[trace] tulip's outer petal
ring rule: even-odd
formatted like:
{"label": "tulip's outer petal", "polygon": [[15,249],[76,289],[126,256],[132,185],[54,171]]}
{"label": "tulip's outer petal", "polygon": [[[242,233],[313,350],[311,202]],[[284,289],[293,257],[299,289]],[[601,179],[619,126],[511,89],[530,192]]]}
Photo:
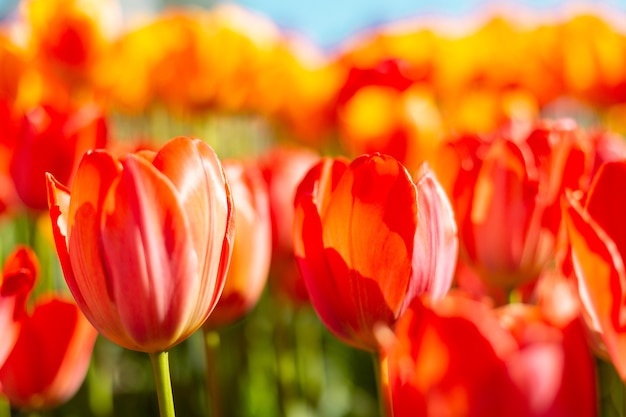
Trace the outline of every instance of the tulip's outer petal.
{"label": "tulip's outer petal", "polygon": [[443,189],[430,169],[424,166],[422,176],[417,182],[418,214],[418,219],[412,258],[412,274],[405,300],[405,306],[409,304],[419,295],[425,293],[434,301],[443,298],[450,288],[456,267],[458,252],[458,242],[456,222],[450,203]]}
{"label": "tulip's outer petal", "polygon": [[355,341],[358,335],[357,331],[359,324],[350,313],[355,307],[353,300],[343,298],[336,283],[336,279],[327,262],[322,237],[322,226],[319,212],[324,212],[331,194],[348,167],[348,162],[341,159],[324,158],[307,173],[297,190],[295,200],[294,225],[294,253],[298,262],[298,266],[308,291],[311,302],[320,318],[331,332],[341,340],[355,347],[371,349]]}
{"label": "tulip's outer petal", "polygon": [[626,273],[623,260],[615,243],[607,234],[590,216],[570,194],[565,202],[563,218],[571,247],[573,267],[577,278],[579,293],[588,321],[588,326],[601,334],[609,354],[616,368],[622,379],[626,379],[626,335],[624,331],[626,324],[626,310],[622,307],[625,305]]}
{"label": "tulip's outer petal", "polygon": [[103,151],[93,151],[85,154],[74,177],[70,195],[54,181],[50,178],[48,183],[51,206],[50,210],[56,245],[67,285],[78,305],[88,319],[98,330],[117,343],[127,339],[119,323],[119,317],[102,257],[100,230],[101,207],[108,190],[121,171],[121,165],[110,155]]}
{"label": "tulip's outer petal", "polygon": [[[486,272],[484,276],[490,283],[502,287],[512,287],[521,280],[516,274],[520,267],[535,206],[535,199],[537,191],[537,184],[528,178],[526,165],[523,154],[516,145],[508,141],[500,141],[492,146],[477,177],[470,216],[472,236],[465,236],[465,241],[472,240],[469,246],[475,249],[474,259],[478,259],[481,269]],[[527,278],[536,277],[532,275]]]}
{"label": "tulip's outer petal", "polygon": [[233,251],[225,286],[217,305],[205,323],[204,328],[216,328],[233,322],[248,312],[256,303],[260,297],[267,280],[270,266],[272,246],[271,221],[267,186],[261,175],[261,171],[253,165],[248,165],[235,161],[226,161],[223,166],[231,188],[235,205],[236,230]]}
{"label": "tulip's outer petal", "polygon": [[615,190],[621,190],[626,184],[626,162],[620,161],[618,162],[608,162],[601,167],[594,179],[588,195],[585,207],[590,216],[612,239],[621,255],[622,260],[626,259],[626,209],[626,194]]}
{"label": "tulip's outer petal", "polygon": [[86,375],[97,333],[81,313],[78,307],[72,302],[50,296],[45,296],[36,302],[32,316],[25,318],[15,347],[4,365],[0,370],[0,381],[3,393],[8,399],[13,407],[31,409],[45,409],[54,407],[68,400],[77,392]]}
{"label": "tulip's outer petal", "polygon": [[391,323],[398,314],[406,293],[411,273],[411,264],[417,219],[417,198],[415,185],[405,168],[391,156],[377,155],[363,156],[354,160],[344,174],[331,195],[327,206],[321,216],[324,246],[328,263],[336,281],[338,293],[345,296],[346,308],[360,315],[359,320],[362,329],[372,329],[376,321]]}
{"label": "tulip's outer petal", "polygon": [[189,231],[198,260],[198,277],[200,277],[198,292],[200,300],[195,306],[192,320],[204,322],[215,306],[222,292],[231,255],[234,237],[234,215],[232,199],[229,186],[217,156],[211,147],[200,140],[186,137],[178,137],[167,143],[154,158],[153,165],[170,180],[191,227]]}
{"label": "tulip's outer petal", "polygon": [[151,351],[166,350],[188,336],[200,326],[202,322],[190,322],[189,318],[197,307],[195,302],[201,288],[201,279],[198,275],[198,255],[195,250],[191,228],[179,195],[168,178],[142,158],[129,154],[121,160],[123,169],[118,181],[114,183],[104,202],[101,235],[103,257],[106,261],[110,287],[119,313],[121,323],[136,346],[126,346],[138,350]]}

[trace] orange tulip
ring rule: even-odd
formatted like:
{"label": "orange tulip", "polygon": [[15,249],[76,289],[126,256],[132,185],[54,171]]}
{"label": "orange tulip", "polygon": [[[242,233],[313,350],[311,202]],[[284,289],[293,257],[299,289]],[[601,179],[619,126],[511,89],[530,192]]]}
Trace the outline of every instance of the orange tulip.
{"label": "orange tulip", "polygon": [[564,222],[571,250],[571,258],[586,323],[592,335],[601,341],[597,349],[603,349],[613,362],[622,379],[626,381],[626,332],[623,327],[626,320],[626,267],[626,227],[623,214],[626,209],[626,199],[623,193],[619,192],[626,183],[626,161],[622,160],[603,164],[595,176],[587,196],[579,200],[580,193],[574,192],[568,193],[564,200],[563,211]]}
{"label": "orange tulip", "polygon": [[82,154],[91,149],[105,147],[107,140],[107,125],[101,110],[95,105],[86,105],[74,110],[69,111],[48,105],[43,105],[30,110],[24,115],[10,162],[10,173],[19,196],[26,206],[35,210],[47,210],[47,199],[45,173],[50,172],[62,183],[69,184]]}
{"label": "orange tulip", "polygon": [[[51,408],[65,402],[74,395],[84,380],[91,356],[97,333],[73,302],[51,294],[40,296],[30,314],[26,309],[26,300],[39,273],[39,262],[35,254],[30,248],[21,246],[15,249],[6,260],[3,269],[3,286],[1,290],[18,294],[12,315],[19,324],[19,334],[15,344],[0,369],[0,390],[14,408],[37,409]],[[11,333],[6,333],[5,337],[10,338]]]}
{"label": "orange tulip", "polygon": [[216,305],[223,288],[232,250],[234,212],[230,190],[218,158],[210,147],[198,139],[179,137],[168,142],[156,153],[149,151],[127,154],[118,160],[105,151],[91,151],[82,158],[70,191],[48,174],[50,213],[56,246],[67,284],[82,311],[101,334],[123,347],[150,353],[165,351],[187,338],[202,325]]}
{"label": "orange tulip", "polygon": [[216,328],[231,323],[240,318],[255,306],[262,293],[268,277],[271,258],[271,224],[267,188],[259,170],[255,166],[233,161],[224,162],[224,169],[232,190],[235,207],[235,220],[236,228],[231,261],[222,295],[214,310],[205,323],[204,328]]}
{"label": "orange tulip", "polygon": [[424,294],[436,299],[442,298],[450,287],[456,261],[458,244],[453,213],[443,190],[427,167],[423,169],[415,183],[404,167],[390,156],[375,154],[361,156],[349,164],[341,159],[326,159],[311,169],[301,184],[296,195],[296,214],[294,222],[295,253],[314,308],[325,325],[342,341],[357,348],[374,351],[378,345],[372,332],[378,323],[392,325],[414,299]]}

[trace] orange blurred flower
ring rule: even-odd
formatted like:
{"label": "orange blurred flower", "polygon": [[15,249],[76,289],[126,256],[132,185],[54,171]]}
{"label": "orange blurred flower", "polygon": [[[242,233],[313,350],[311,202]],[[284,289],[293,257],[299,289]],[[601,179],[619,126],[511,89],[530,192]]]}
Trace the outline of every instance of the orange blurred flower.
{"label": "orange blurred flower", "polygon": [[304,283],[297,269],[293,248],[293,237],[292,232],[294,213],[294,201],[297,187],[310,168],[319,161],[320,157],[317,153],[310,149],[302,147],[277,146],[272,148],[258,158],[258,163],[267,185],[272,225],[272,256],[270,286],[271,290],[297,305],[308,302],[308,294]]}
{"label": "orange blurred flower", "polygon": [[224,167],[225,173],[231,188],[235,210],[235,220],[236,228],[232,256],[223,292],[215,308],[204,325],[205,329],[216,328],[234,322],[243,316],[255,306],[261,295],[267,280],[270,266],[272,245],[271,224],[267,187],[258,168],[254,165],[248,163],[233,161],[224,161]]}
{"label": "orange blurred flower", "polygon": [[388,154],[398,160],[409,169],[417,169],[422,162],[429,160],[443,134],[443,124],[431,91],[424,85],[419,85],[411,76],[406,63],[390,59],[378,63],[373,67],[353,67],[349,68],[346,80],[337,94],[336,115],[340,143],[352,155],[378,152]]}
{"label": "orange blurred flower", "polygon": [[415,183],[401,163],[389,156],[376,154],[362,156],[349,163],[342,159],[325,159],[310,170],[300,185],[296,197],[296,213],[294,221],[294,248],[300,270],[306,284],[311,302],[320,318],[333,334],[345,343],[361,349],[375,350],[377,346],[373,331],[377,323],[392,325],[414,299],[423,295],[436,299],[443,297],[449,288],[456,263],[457,245],[456,227],[450,205],[443,190],[426,166]]}
{"label": "orange blurred flower", "polygon": [[49,294],[41,296],[36,300],[31,313],[26,310],[26,299],[39,273],[39,263],[35,254],[30,248],[19,246],[11,253],[5,262],[3,269],[3,291],[19,291],[20,302],[15,307],[15,317],[19,322],[19,335],[5,362],[0,368],[0,390],[14,408],[36,410],[52,408],[68,400],[77,392],[86,375],[97,333],[73,302],[57,295]]}
{"label": "orange blurred flower", "polygon": [[40,71],[60,80],[70,88],[88,86],[92,79],[93,73],[121,24],[121,10],[116,0],[24,0],[20,6],[24,20],[29,51]]}
{"label": "orange blurred flower", "polygon": [[168,142],[158,152],[144,151],[125,155],[118,160],[105,151],[88,152],[83,158],[69,190],[48,174],[50,213],[56,246],[67,283],[80,308],[101,334],[123,347],[149,353],[165,351],[187,338],[202,325],[216,305],[223,288],[232,249],[234,212],[230,190],[217,156],[207,144],[197,139],[179,137]]}

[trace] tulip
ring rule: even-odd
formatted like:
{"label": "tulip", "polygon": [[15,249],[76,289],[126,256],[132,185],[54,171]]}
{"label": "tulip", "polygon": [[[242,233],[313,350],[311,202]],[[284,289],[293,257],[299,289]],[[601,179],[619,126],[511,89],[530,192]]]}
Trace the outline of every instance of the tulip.
{"label": "tulip", "polygon": [[573,121],[562,120],[554,122],[544,122],[516,132],[512,129],[498,131],[492,140],[478,137],[465,137],[450,145],[446,151],[455,150],[442,159],[446,165],[438,165],[443,170],[455,172],[447,175],[446,183],[455,208],[461,242],[462,259],[476,271],[488,286],[509,292],[523,284],[532,283],[554,257],[560,221],[560,197],[566,188],[579,188],[586,184],[591,167],[591,155],[587,149],[586,137]]}
{"label": "tulip", "polygon": [[74,302],[57,296],[49,295],[38,298],[32,314],[23,320],[19,336],[15,345],[0,372],[0,382],[3,394],[15,408],[34,410],[53,408],[67,401],[75,395],[85,379],[97,333],[81,312]]}
{"label": "tulip", "polygon": [[393,334],[387,329],[379,329],[377,335],[381,341],[381,364],[387,372],[386,392],[390,414],[396,417],[419,415],[430,416],[493,416],[538,417],[578,415],[595,416],[597,404],[595,364],[586,343],[572,291],[562,288],[563,283],[549,285],[549,290],[560,297],[536,306],[524,304],[511,304],[494,310],[489,305],[468,298],[459,291],[452,292],[437,304],[413,304],[397,323]]}
{"label": "tulip", "polygon": [[377,345],[373,328],[381,323],[391,326],[417,297],[425,295],[434,300],[442,298],[450,287],[456,262],[458,243],[452,210],[443,190],[429,169],[424,167],[415,183],[404,167],[390,156],[375,154],[362,156],[349,163],[342,159],[325,159],[310,170],[300,185],[296,197],[296,213],[294,223],[294,246],[299,268],[306,284],[311,301],[318,315],[331,332],[343,342],[360,349],[376,351]]}
{"label": "tulip", "polygon": [[[3,269],[3,284],[2,291],[17,294],[13,307],[12,316],[19,325],[16,340],[0,369],[0,383],[1,391],[14,408],[33,410],[47,409],[60,405],[68,400],[77,392],[85,377],[90,360],[97,333],[73,302],[55,294],[44,294],[36,300],[31,314],[26,309],[26,301],[39,274],[39,262],[34,252],[29,247],[19,246],[6,259]],[[4,328],[6,340],[7,345],[12,335],[9,329]]]}
{"label": "tulip", "polygon": [[34,253],[26,247],[19,247],[13,251],[6,260],[2,270],[2,275],[0,283],[0,331],[3,336],[0,346],[0,365],[3,364],[17,340],[21,325],[20,319],[24,315],[26,299],[33,287],[38,274],[39,266]]}
{"label": "tulip", "polygon": [[78,168],[71,190],[63,186],[51,174],[47,175],[51,219],[55,243],[67,284],[82,311],[99,332],[118,345],[150,354],[155,378],[161,416],[174,416],[174,408],[169,371],[168,350],[184,340],[201,327],[215,307],[223,289],[231,255],[234,233],[233,204],[229,186],[218,158],[210,146],[198,139],[179,137],[168,142],[157,152],[147,150],[128,154],[117,159],[105,151],[93,151],[85,154]]}
{"label": "tulip", "polygon": [[308,303],[308,296],[305,285],[298,271],[293,251],[292,229],[294,214],[294,199],[298,185],[310,168],[319,161],[319,156],[313,151],[307,148],[299,147],[276,147],[261,156],[258,162],[267,184],[272,225],[272,255],[270,289],[283,298],[297,305]]}
{"label": "tulip", "polygon": [[198,139],[180,137],[170,141],[156,153],[148,151],[128,154],[117,160],[104,150],[86,153],[79,166],[70,191],[49,174],[48,179],[50,213],[56,246],[67,284],[81,309],[100,333],[115,343],[127,348],[147,352],[165,351],[187,338],[203,324],[217,303],[223,287],[231,252],[233,235],[233,211],[230,190],[217,157],[210,147]]}
{"label": "tulip", "polygon": [[24,115],[10,162],[10,173],[19,197],[28,208],[41,211],[47,209],[46,172],[50,172],[60,181],[65,184],[70,184],[79,160],[83,153],[94,148],[103,148],[107,141],[107,125],[100,109],[94,105],[86,105],[75,110],[67,110],[48,105],[43,105],[27,111]]}
{"label": "tulip", "polygon": [[226,161],[224,165],[224,170],[232,191],[233,199],[235,206],[235,217],[236,229],[231,260],[224,289],[216,307],[203,326],[206,329],[213,329],[236,321],[252,309],[260,298],[268,277],[271,258],[271,224],[267,188],[259,170],[255,166],[233,161]]}
{"label": "tulip", "polygon": [[386,385],[388,415],[396,417],[422,416],[455,417],[520,415],[511,412],[520,407],[515,387],[507,372],[505,358],[517,349],[513,336],[501,326],[489,306],[454,293],[449,295],[435,306],[412,305],[398,321],[394,332],[379,330],[378,334],[381,341],[381,369],[387,371]]}
{"label": "tulip", "polygon": [[626,225],[623,214],[626,209],[626,199],[622,193],[618,192],[626,183],[626,162],[622,160],[604,163],[597,172],[586,196],[582,196],[580,192],[569,192],[564,200],[563,209],[564,223],[568,238],[572,263],[586,324],[596,343],[596,350],[603,351],[612,361],[621,378],[626,381],[626,334],[624,330],[626,289]]}

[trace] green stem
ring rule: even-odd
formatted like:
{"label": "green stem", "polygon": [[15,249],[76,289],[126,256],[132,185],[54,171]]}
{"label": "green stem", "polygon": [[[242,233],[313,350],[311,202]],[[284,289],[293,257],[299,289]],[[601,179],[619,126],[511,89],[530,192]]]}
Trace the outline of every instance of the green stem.
{"label": "green stem", "polygon": [[206,366],[207,408],[209,411],[209,416],[214,417],[218,417],[222,415],[221,411],[219,383],[217,374],[218,370],[216,366],[218,353],[220,346],[220,335],[215,331],[205,330],[203,331]]}
{"label": "green stem", "polygon": [[153,371],[157,393],[160,413],[160,417],[174,417],[175,415],[174,405],[169,367],[168,352],[164,351],[162,352],[153,352],[149,354],[152,363]]}
{"label": "green stem", "polygon": [[371,356],[373,362],[373,366],[377,388],[380,417],[383,417],[394,414],[387,410],[391,410],[390,396],[387,390],[388,386],[386,382],[387,378],[387,368],[386,363],[381,363],[380,353],[374,351]]}

